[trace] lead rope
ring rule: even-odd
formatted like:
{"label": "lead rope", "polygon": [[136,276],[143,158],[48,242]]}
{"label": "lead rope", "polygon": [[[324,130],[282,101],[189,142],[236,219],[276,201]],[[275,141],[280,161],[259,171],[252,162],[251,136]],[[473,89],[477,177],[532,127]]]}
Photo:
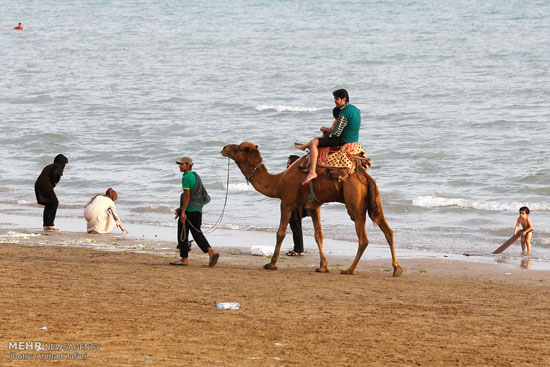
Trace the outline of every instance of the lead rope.
{"label": "lead rope", "polygon": [[[227,174],[226,187],[226,191],[224,205],[221,213],[219,217],[216,221],[211,228],[206,231],[201,231],[194,227],[192,223],[186,217],[186,223],[183,223],[184,227],[182,232],[186,233],[185,226],[187,222],[195,231],[196,231],[203,234],[208,234],[213,232],[218,229],[221,225],[221,224],[226,206],[227,202],[229,185],[229,176],[230,162],[230,158],[228,158]],[[181,241],[184,241],[188,238],[186,238]]]}
{"label": "lead rope", "polygon": [[214,224],[207,232],[203,232],[207,234],[213,232],[218,229],[221,225],[221,224],[226,207],[228,197],[229,183],[229,176],[230,162],[230,158],[227,158],[228,165],[227,166],[227,171],[226,188],[226,192],[224,201],[224,205],[221,213],[218,219]]}

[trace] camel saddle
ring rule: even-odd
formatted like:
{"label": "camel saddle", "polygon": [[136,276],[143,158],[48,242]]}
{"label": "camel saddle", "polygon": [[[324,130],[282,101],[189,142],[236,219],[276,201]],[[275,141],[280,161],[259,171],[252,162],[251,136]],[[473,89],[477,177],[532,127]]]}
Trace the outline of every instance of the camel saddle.
{"label": "camel saddle", "polygon": [[[366,169],[371,167],[370,158],[366,157],[366,152],[360,143],[354,142],[356,143],[348,143],[342,146],[319,148],[319,154],[317,164],[318,167],[329,169],[331,175],[338,178],[339,181],[345,181],[350,175],[354,173],[358,164],[362,166]],[[300,166],[302,169],[307,171],[307,167],[309,167],[309,161],[310,157],[309,154]]]}

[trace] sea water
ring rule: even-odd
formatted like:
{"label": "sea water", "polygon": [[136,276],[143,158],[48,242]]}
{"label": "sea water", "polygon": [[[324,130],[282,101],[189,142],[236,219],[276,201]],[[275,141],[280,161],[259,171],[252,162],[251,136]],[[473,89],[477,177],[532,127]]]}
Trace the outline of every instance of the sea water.
{"label": "sea water", "polygon": [[[58,218],[82,219],[84,204],[94,195],[112,187],[118,191],[117,211],[130,232],[133,224],[175,228],[173,210],[178,205],[181,175],[175,162],[180,156],[191,156],[213,200],[204,210],[204,228],[210,228],[224,210],[221,228],[275,232],[279,222],[279,201],[262,196],[250,186],[236,166],[218,154],[225,144],[251,141],[258,145],[268,169],[275,173],[285,169],[288,155],[301,153],[293,148],[293,141],[305,142],[319,134],[319,127],[331,125],[332,90],[345,87],[362,114],[361,141],[374,165],[369,171],[379,185],[386,218],[395,232],[396,248],[429,252],[489,254],[512,234],[520,206],[528,205],[535,230],[532,243],[535,258],[550,261],[550,77],[550,4],[546,1],[381,2],[377,1],[219,1],[186,2],[169,0],[114,3],[99,1],[1,2],[0,51],[0,217],[2,227],[17,227],[20,218],[33,218],[40,229],[42,208],[35,203],[33,184],[42,168],[62,152],[70,162],[56,190],[60,201]],[[326,238],[355,242],[355,230],[343,204],[324,204],[321,219]],[[384,244],[382,232],[367,223],[370,243]],[[310,219],[303,220],[306,234],[314,233]],[[10,29],[21,21],[24,31]],[[519,255],[518,246],[507,251]],[[350,255],[357,247],[350,242]]]}

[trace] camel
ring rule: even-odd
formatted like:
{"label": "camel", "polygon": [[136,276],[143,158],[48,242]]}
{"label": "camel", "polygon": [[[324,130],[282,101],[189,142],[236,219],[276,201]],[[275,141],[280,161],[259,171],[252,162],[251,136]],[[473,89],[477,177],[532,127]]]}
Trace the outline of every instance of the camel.
{"label": "camel", "polygon": [[394,278],[400,276],[403,271],[396,258],[393,240],[393,232],[386,221],[383,213],[379,191],[375,181],[359,164],[356,173],[341,182],[329,176],[327,169],[321,168],[317,169],[318,176],[313,182],[314,199],[311,199],[310,185],[301,185],[306,175],[300,168],[300,163],[305,157],[301,158],[284,171],[278,174],[270,174],[264,164],[257,145],[250,142],[244,142],[239,145],[234,144],[226,145],[220,153],[224,156],[234,160],[247,180],[259,192],[269,197],[281,199],[281,214],[279,227],[277,233],[276,245],[270,263],[263,265],[266,270],[276,270],[279,257],[280,250],[292,212],[298,206],[304,206],[312,218],[315,233],[315,237],[320,253],[320,267],[315,270],[319,272],[331,272],[323,249],[323,237],[320,218],[320,208],[322,204],[329,202],[340,202],[345,204],[349,215],[354,222],[359,242],[357,253],[353,262],[348,269],[340,273],[350,275],[354,274],[361,257],[368,244],[368,240],[365,227],[367,210],[370,218],[383,232],[391,250],[393,273]]}

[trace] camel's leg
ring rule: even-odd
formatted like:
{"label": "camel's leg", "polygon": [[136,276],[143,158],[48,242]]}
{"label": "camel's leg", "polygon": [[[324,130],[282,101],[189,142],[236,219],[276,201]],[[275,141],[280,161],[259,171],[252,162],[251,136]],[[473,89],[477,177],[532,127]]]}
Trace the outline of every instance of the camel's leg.
{"label": "camel's leg", "polygon": [[358,249],[354,260],[348,269],[341,272],[341,274],[351,275],[355,273],[356,269],[364,251],[368,245],[368,240],[365,227],[367,208],[367,203],[365,199],[367,193],[365,185],[362,184],[357,176],[350,176],[343,184],[344,200],[348,214],[355,224],[356,233],[358,238]]}
{"label": "camel's leg", "polygon": [[394,270],[393,275],[394,277],[398,277],[403,274],[403,269],[400,267],[396,258],[393,237],[393,230],[389,226],[383,214],[380,219],[378,224],[380,228],[383,232],[388,243],[390,247],[392,259],[392,265]]}
{"label": "camel's leg", "polygon": [[277,240],[275,249],[271,259],[270,263],[264,265],[264,269],[271,270],[276,270],[281,246],[286,234],[287,227],[291,216],[292,211],[290,205],[286,205],[281,201],[281,213],[280,224],[279,228],[277,232]]}
{"label": "camel's leg", "polygon": [[364,252],[368,245],[368,240],[365,226],[366,218],[365,214],[359,215],[354,215],[355,221],[355,227],[359,242],[358,248],[355,259],[348,269],[341,272],[341,274],[349,275],[353,275]]}
{"label": "camel's leg", "polygon": [[320,213],[320,206],[315,209],[310,211],[315,233],[315,239],[318,246],[319,251],[320,255],[320,267],[316,268],[316,272],[326,272],[326,273],[330,272],[324,251],[323,246],[323,235],[321,226]]}

